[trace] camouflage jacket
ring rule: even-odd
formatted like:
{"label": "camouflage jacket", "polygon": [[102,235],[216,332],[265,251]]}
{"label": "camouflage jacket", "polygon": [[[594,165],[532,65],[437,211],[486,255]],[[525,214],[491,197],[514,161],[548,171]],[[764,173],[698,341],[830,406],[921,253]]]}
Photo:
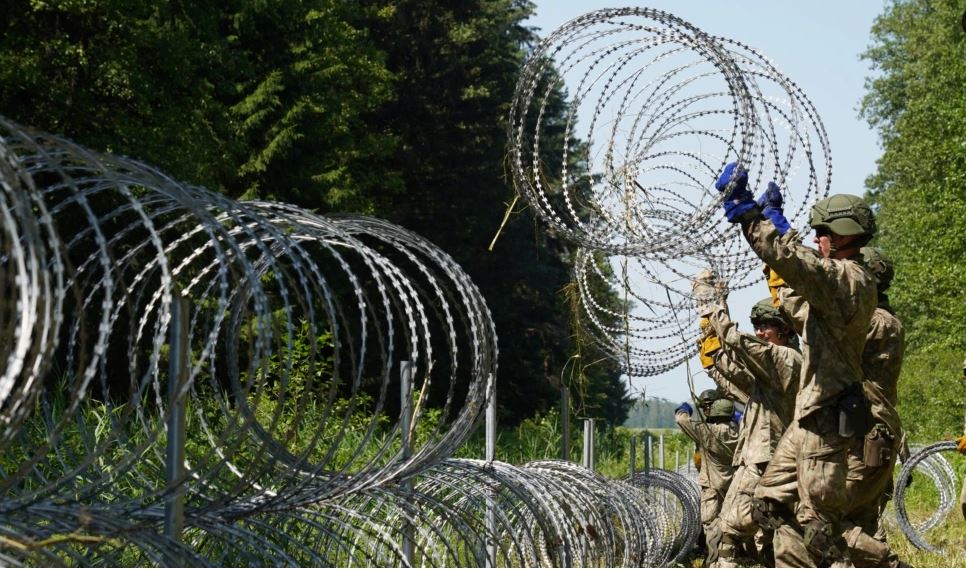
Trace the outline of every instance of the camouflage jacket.
{"label": "camouflage jacket", "polygon": [[[871,318],[862,357],[862,366],[864,377],[863,392],[869,403],[873,422],[885,424],[899,443],[902,439],[903,434],[897,408],[897,386],[904,353],[904,328],[886,301],[876,307]],[[796,315],[802,315],[808,308],[808,303],[794,291],[787,287],[783,287],[778,291],[782,309],[798,322]]]}
{"label": "camouflage jacket", "polygon": [[791,230],[781,237],[769,220],[757,219],[742,225],[744,234],[758,256],[780,275],[791,289],[800,294],[805,304],[789,313],[801,335],[803,356],[800,385],[795,408],[795,419],[800,420],[820,408],[835,405],[843,391],[854,385],[860,385],[865,377],[862,364],[864,347],[878,295],[874,278],[857,258],[837,260],[822,257],[817,250],[802,245],[796,230]]}
{"label": "camouflage jacket", "polygon": [[872,317],[870,329],[867,336],[863,358],[863,368],[867,377],[862,389],[869,402],[873,421],[886,425],[899,442],[903,436],[900,419],[895,407],[897,403],[897,386],[904,353],[904,326],[885,305],[877,308]]}
{"label": "camouflage jacket", "polygon": [[713,306],[711,314],[707,315],[715,333],[721,341],[722,347],[720,351],[723,357],[715,359],[715,368],[721,361],[743,370],[744,374],[733,371],[724,376],[732,380],[733,388],[723,384],[721,388],[730,392],[740,391],[747,395],[733,465],[760,463],[769,461],[781,436],[793,417],[801,370],[802,357],[799,351],[790,347],[774,345],[754,335],[740,332],[730,317],[727,307],[720,303]]}
{"label": "camouflage jacket", "polygon": [[701,463],[698,480],[699,486],[713,489],[723,497],[729,487],[735,471],[733,464],[733,458],[738,436],[737,427],[734,422],[718,423],[708,423],[692,419],[686,412],[678,412],[675,416],[676,424],[697,444],[701,457]]}

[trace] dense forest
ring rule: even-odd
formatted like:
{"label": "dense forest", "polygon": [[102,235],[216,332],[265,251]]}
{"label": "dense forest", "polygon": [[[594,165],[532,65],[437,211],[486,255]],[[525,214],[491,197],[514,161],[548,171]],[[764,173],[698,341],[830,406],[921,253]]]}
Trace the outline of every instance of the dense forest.
{"label": "dense forest", "polygon": [[907,349],[899,386],[899,410],[904,423],[916,441],[928,441],[962,434],[966,389],[960,368],[966,353],[966,224],[966,38],[965,3],[954,0],[903,0],[891,3],[873,26],[870,46],[864,57],[873,65],[874,75],[867,80],[867,93],[860,112],[879,133],[883,150],[875,174],[867,180],[868,195],[878,210],[879,236],[875,244],[885,249],[895,262],[897,275],[889,292],[894,309],[906,328]]}
{"label": "dense forest", "polygon": [[[535,8],[528,0],[471,0],[453,4],[422,0],[308,0],[301,2],[138,0],[6,0],[0,6],[0,113],[22,124],[63,135],[91,148],[136,157],[180,179],[244,199],[275,199],[326,213],[360,212],[385,218],[422,234],[450,253],[469,272],[488,300],[500,338],[501,421],[513,424],[558,405],[561,387],[571,388],[576,415],[622,424],[632,406],[617,369],[578,341],[570,314],[570,248],[547,231],[519,203],[491,252],[488,247],[514,194],[505,166],[507,113],[517,76],[538,35],[523,24]],[[900,413],[919,441],[959,434],[966,397],[959,368],[966,351],[966,264],[966,72],[966,36],[962,0],[897,0],[888,4],[874,25],[866,58],[874,68],[860,112],[880,134],[883,153],[866,189],[879,214],[879,244],[893,257],[898,271],[889,295],[907,330],[908,347],[900,387]],[[580,169],[580,141],[563,141],[560,126],[566,93],[557,92],[562,106],[549,109],[546,148],[573,146],[574,168]],[[639,403],[635,413],[653,404]]]}
{"label": "dense forest", "polygon": [[[381,217],[422,234],[453,256],[472,277],[488,301],[499,335],[500,422],[513,424],[558,405],[562,386],[570,390],[575,414],[620,425],[631,403],[616,365],[600,358],[590,346],[581,346],[570,318],[571,249],[540,227],[526,209],[518,206],[489,251],[514,191],[505,168],[507,115],[519,71],[538,36],[523,24],[534,8],[527,0],[472,0],[452,4],[425,0],[308,0],[300,2],[141,0],[9,0],[0,4],[0,114],[24,125],[64,136],[93,149],[129,156],[153,165],[180,180],[214,189],[234,198],[279,200],[325,213],[359,212]],[[560,107],[551,110],[546,134],[550,149],[564,144],[561,125],[565,93],[559,92]],[[573,169],[580,169],[580,141],[565,141],[575,149]]]}

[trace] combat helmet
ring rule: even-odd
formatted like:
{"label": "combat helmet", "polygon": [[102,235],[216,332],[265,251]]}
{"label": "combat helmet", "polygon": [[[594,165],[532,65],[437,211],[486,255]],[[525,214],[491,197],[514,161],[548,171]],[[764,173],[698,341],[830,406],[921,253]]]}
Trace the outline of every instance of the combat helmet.
{"label": "combat helmet", "polygon": [[699,406],[703,406],[710,405],[716,400],[720,398],[721,396],[720,392],[716,389],[708,389],[701,392],[697,399],[696,404]]}
{"label": "combat helmet", "polygon": [[719,398],[713,402],[707,415],[709,419],[732,419],[735,410],[733,401],[725,398]]}
{"label": "combat helmet", "polygon": [[751,308],[750,319],[753,325],[757,325],[760,323],[770,323],[789,328],[791,328],[785,316],[778,308],[774,306],[772,298],[769,296],[759,301]]}
{"label": "combat helmet", "polygon": [[865,201],[856,196],[847,194],[836,194],[818,202],[812,207],[811,212],[810,224],[813,229],[824,229],[841,236],[867,236],[870,240],[877,230],[874,213]]}
{"label": "combat helmet", "polygon": [[861,248],[860,252],[863,260],[863,264],[875,277],[878,289],[881,293],[888,289],[895,274],[893,262],[880,248],[867,246]]}

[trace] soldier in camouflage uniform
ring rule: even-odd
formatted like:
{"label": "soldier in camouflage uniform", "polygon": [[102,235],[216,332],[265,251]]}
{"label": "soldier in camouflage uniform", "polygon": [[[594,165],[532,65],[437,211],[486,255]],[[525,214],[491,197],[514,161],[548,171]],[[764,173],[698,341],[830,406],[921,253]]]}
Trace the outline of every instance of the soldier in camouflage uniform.
{"label": "soldier in camouflage uniform", "polygon": [[701,457],[698,483],[701,490],[701,521],[705,532],[707,548],[707,564],[713,563],[717,558],[720,539],[719,518],[722,502],[734,475],[733,456],[738,437],[737,426],[732,420],[734,405],[732,401],[724,398],[712,399],[718,394],[714,391],[705,391],[697,402],[706,416],[706,421],[695,420],[691,417],[693,410],[689,404],[684,403],[675,410],[675,419],[680,429],[695,442]]}
{"label": "soldier in camouflage uniform", "polygon": [[[893,470],[897,457],[905,446],[903,433],[897,410],[897,384],[904,352],[904,328],[892,310],[885,292],[890,285],[895,272],[891,261],[879,248],[863,247],[861,252],[863,263],[875,277],[878,294],[878,305],[873,315],[864,350],[862,364],[864,373],[863,392],[869,406],[869,428],[865,436],[854,441],[848,457],[846,493],[850,500],[849,509],[843,521],[843,536],[848,546],[851,562],[863,567],[883,567],[899,565],[899,560],[891,552],[878,526],[880,515],[891,495]],[[774,297],[779,298],[783,310],[792,315],[803,315],[808,303],[784,284],[780,277],[772,270],[769,281]],[[805,552],[800,550],[795,553],[795,559],[807,560],[811,557]]]}
{"label": "soldier in camouflage uniform", "polygon": [[[752,501],[759,479],[786,428],[792,419],[801,368],[801,355],[795,346],[795,331],[774,305],[771,297],[761,300],[752,308],[751,319],[756,335],[741,333],[731,319],[723,298],[719,295],[716,303],[704,300],[714,299],[719,289],[711,285],[711,272],[700,273],[694,283],[694,296],[698,302],[699,316],[707,318],[721,347],[716,356],[715,368],[738,367],[748,373],[725,369],[722,374],[712,376],[724,391],[747,394],[734,461],[736,473],[722,506],[721,523],[722,537],[717,567],[736,567],[738,546],[756,537],[759,554],[771,548],[771,532],[762,532],[752,515]],[[763,562],[771,566],[770,555],[765,554]]]}
{"label": "soldier in camouflage uniform", "polygon": [[[863,348],[878,298],[874,278],[861,262],[860,250],[876,233],[873,211],[858,197],[838,194],[820,201],[812,208],[810,221],[818,250],[806,247],[781,213],[781,191],[773,182],[757,203],[747,188],[747,174],[733,162],[724,169],[715,186],[724,196],[725,217],[733,223],[740,223],[744,236],[758,256],[807,302],[795,324],[802,332],[803,365],[794,418],[782,438],[756,489],[757,518],[777,527],[775,538],[776,565],[785,566],[806,565],[810,562],[794,557],[794,547],[782,552],[782,541],[794,545],[800,527],[803,545],[810,556],[820,564],[848,562],[847,546],[842,536],[842,520],[850,504],[846,489],[849,450],[862,412]],[[798,499],[793,520],[788,515],[788,473],[789,464],[794,464]]]}
{"label": "soldier in camouflage uniform", "polygon": [[844,522],[844,537],[850,549],[850,558],[857,567],[895,567],[900,563],[879,532],[878,523],[881,514],[892,494],[892,477],[897,456],[904,444],[904,435],[896,407],[897,401],[897,386],[904,353],[904,327],[896,317],[885,292],[890,285],[895,272],[891,260],[878,248],[864,247],[861,251],[864,264],[875,276],[878,293],[878,304],[871,321],[863,356],[863,368],[866,378],[863,384],[864,395],[869,404],[870,428],[849,456],[849,468],[845,490],[852,501]]}

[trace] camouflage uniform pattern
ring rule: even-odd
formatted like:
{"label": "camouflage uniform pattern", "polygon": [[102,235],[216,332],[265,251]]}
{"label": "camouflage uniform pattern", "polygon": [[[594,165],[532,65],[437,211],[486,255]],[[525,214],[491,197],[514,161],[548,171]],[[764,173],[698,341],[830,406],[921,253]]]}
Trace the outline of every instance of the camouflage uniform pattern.
{"label": "camouflage uniform pattern", "polygon": [[[740,368],[745,374],[732,373],[728,375],[734,379],[734,387],[722,386],[725,390],[747,393],[746,407],[741,422],[734,461],[737,471],[722,506],[721,525],[723,535],[733,537],[729,542],[736,544],[755,535],[759,528],[752,519],[752,500],[761,475],[772,456],[782,435],[792,419],[801,369],[802,358],[799,351],[791,347],[774,345],[751,334],[741,333],[731,319],[726,306],[720,303],[712,307],[708,319],[722,346],[722,356],[716,359],[716,368],[719,361],[726,361],[734,368]],[[696,283],[695,295],[708,294],[697,289],[709,286]]]}
{"label": "camouflage uniform pattern", "polygon": [[[869,404],[872,423],[887,427],[892,444],[889,462],[877,467],[867,466],[862,458],[863,440],[855,441],[848,456],[848,472],[846,480],[846,494],[851,501],[844,525],[844,535],[853,562],[859,566],[882,566],[891,556],[891,551],[878,532],[878,523],[881,512],[891,495],[892,477],[897,456],[904,444],[904,436],[896,406],[898,395],[898,381],[904,354],[904,327],[891,311],[886,296],[882,295],[879,305],[873,313],[863,353],[862,365],[864,373],[863,392]],[[791,315],[803,315],[809,304],[792,290],[784,287],[779,289],[779,296],[784,311]],[[784,472],[787,480],[789,465],[785,463]]]}
{"label": "camouflage uniform pattern", "polygon": [[[796,329],[802,330],[803,358],[799,392],[796,401],[794,419],[779,443],[772,460],[761,477],[756,493],[757,497],[781,500],[788,483],[786,462],[790,460],[796,467],[799,502],[795,517],[803,527],[812,523],[823,523],[833,541],[838,535],[840,522],[848,507],[849,499],[846,493],[847,457],[851,439],[839,435],[837,401],[848,388],[861,385],[865,376],[862,367],[863,349],[878,296],[874,277],[856,258],[839,260],[822,257],[817,250],[803,246],[796,231],[792,230],[781,237],[770,221],[758,219],[743,223],[743,232],[754,250],[809,306],[791,315]],[[779,548],[776,542],[776,563]]]}
{"label": "camouflage uniform pattern", "polygon": [[733,457],[738,435],[734,422],[708,423],[694,420],[684,412],[678,412],[675,416],[676,423],[697,445],[702,458],[699,472],[698,483],[701,490],[701,521],[704,528],[708,549],[708,561],[712,562],[717,559],[717,550],[720,539],[719,517],[723,500],[734,476]]}
{"label": "camouflage uniform pattern", "polygon": [[[897,455],[903,438],[901,423],[895,408],[897,401],[897,386],[904,353],[904,328],[885,302],[874,312],[864,351],[863,367],[867,376],[862,388],[869,403],[873,426],[885,426],[892,438],[888,461],[880,466],[868,466],[861,455],[862,446],[850,454],[846,490],[852,502],[846,517],[844,537],[849,547],[851,559],[858,566],[883,566],[894,561],[887,543],[877,538],[879,517],[891,495],[893,473]],[[874,427],[870,435],[878,430]]]}

